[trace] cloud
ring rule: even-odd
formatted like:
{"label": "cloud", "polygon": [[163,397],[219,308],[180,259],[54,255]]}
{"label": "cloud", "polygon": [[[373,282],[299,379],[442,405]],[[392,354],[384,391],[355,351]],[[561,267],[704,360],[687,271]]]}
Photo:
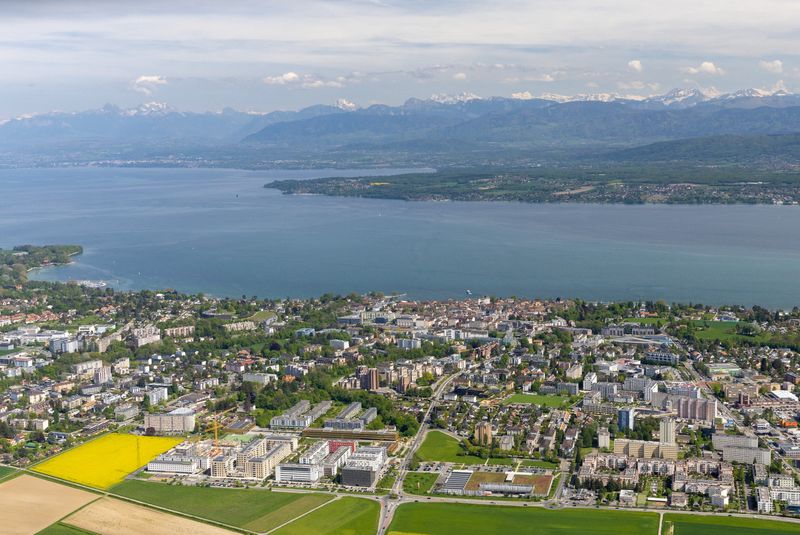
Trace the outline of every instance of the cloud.
{"label": "cloud", "polygon": [[452,78],[455,80],[457,80],[462,81],[467,79],[467,75],[463,72],[457,72],[459,73],[455,73]]}
{"label": "cloud", "polygon": [[703,61],[699,66],[695,67],[686,67],[682,69],[683,73],[694,75],[698,74],[721,75],[725,74],[725,71],[721,68],[716,66],[713,62],[709,61]]}
{"label": "cloud", "polygon": [[759,67],[763,70],[769,72],[773,74],[781,74],[783,71],[783,64],[781,60],[775,59],[777,60],[767,61],[763,60],[759,62]]}
{"label": "cloud", "polygon": [[661,85],[655,82],[632,81],[630,82],[618,82],[617,85],[620,89],[627,90],[639,90],[648,89],[654,91],[658,91]]}
{"label": "cloud", "polygon": [[530,100],[534,98],[533,94],[531,92],[527,91],[522,91],[524,92],[516,92],[511,94],[511,98],[521,100]]}
{"label": "cloud", "polygon": [[637,59],[632,60],[628,61],[627,66],[631,69],[637,72],[642,72],[643,68],[642,62]]}
{"label": "cloud", "polygon": [[503,82],[508,83],[516,83],[524,81],[527,82],[541,82],[550,83],[556,81],[556,75],[548,73],[543,74],[538,74],[508,77],[503,79]]}
{"label": "cloud", "polygon": [[300,76],[296,73],[291,71],[289,72],[275,76],[267,76],[263,78],[263,82],[268,85],[283,85],[292,84],[300,81]]}
{"label": "cloud", "polygon": [[165,76],[157,75],[141,75],[133,83],[133,89],[148,96],[153,93],[156,87],[162,85],[166,85],[168,81]]}
{"label": "cloud", "polygon": [[297,86],[306,89],[331,88],[342,88],[351,83],[359,80],[364,76],[358,72],[353,72],[347,75],[330,78],[325,78],[312,74],[301,74],[291,71],[280,75],[267,76],[262,79],[263,83],[268,85],[289,86]]}

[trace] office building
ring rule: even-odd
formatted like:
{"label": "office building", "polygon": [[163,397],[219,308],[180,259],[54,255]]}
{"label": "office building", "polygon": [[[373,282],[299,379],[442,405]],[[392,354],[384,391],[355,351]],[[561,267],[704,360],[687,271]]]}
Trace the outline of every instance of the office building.
{"label": "office building", "polygon": [[320,466],[313,464],[285,463],[278,465],[275,469],[275,478],[277,482],[291,482],[314,483],[320,479]]}

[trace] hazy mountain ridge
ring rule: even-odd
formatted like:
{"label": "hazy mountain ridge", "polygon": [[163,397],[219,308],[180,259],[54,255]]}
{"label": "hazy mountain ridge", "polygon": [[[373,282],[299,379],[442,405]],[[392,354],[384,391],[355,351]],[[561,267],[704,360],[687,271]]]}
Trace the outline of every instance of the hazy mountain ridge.
{"label": "hazy mountain ridge", "polygon": [[[467,166],[478,152],[483,162],[491,152],[512,155],[519,162],[529,161],[524,155],[556,154],[555,159],[570,158],[569,150],[603,157],[611,151],[679,140],[683,144],[655,146],[638,152],[617,152],[612,159],[630,157],[637,161],[648,153],[665,159],[680,146],[679,157],[688,160],[692,143],[699,143],[704,162],[713,152],[730,159],[721,141],[690,141],[721,136],[765,136],[800,132],[800,96],[781,90],[771,91],[752,89],[721,95],[709,95],[695,89],[679,89],[645,99],[608,94],[567,96],[555,95],[481,98],[472,94],[436,95],[428,99],[411,98],[399,106],[375,105],[360,109],[344,99],[334,105],[314,105],[298,111],[244,112],[227,108],[219,112],[181,112],[160,103],[150,103],[128,110],[109,105],[99,109],[75,113],[56,112],[13,119],[0,123],[0,149],[36,154],[37,158],[69,159],[71,153],[89,154],[102,148],[102,156],[113,159],[115,153],[134,161],[138,156],[157,159],[160,150],[181,162],[181,149],[203,164],[208,158],[247,166],[252,161],[317,159],[321,161],[376,160],[389,164],[430,162],[441,152],[456,160],[461,156]],[[784,162],[797,160],[791,144],[774,142],[756,143],[742,153],[755,162],[773,156]]]}

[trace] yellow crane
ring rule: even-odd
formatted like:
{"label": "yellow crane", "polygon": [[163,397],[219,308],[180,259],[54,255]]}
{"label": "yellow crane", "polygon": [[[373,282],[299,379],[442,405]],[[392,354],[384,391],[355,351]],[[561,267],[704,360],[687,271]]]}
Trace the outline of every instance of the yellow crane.
{"label": "yellow crane", "polygon": [[220,416],[235,410],[239,407],[235,406],[225,410],[215,413],[211,422],[206,424],[205,429],[213,428],[214,434],[214,447],[213,451],[215,456],[219,451],[219,427],[220,429],[219,420]]}

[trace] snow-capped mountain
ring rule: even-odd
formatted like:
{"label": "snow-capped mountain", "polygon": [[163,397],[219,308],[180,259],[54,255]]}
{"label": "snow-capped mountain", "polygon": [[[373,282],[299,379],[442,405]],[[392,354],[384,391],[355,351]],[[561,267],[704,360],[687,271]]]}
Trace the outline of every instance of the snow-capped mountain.
{"label": "snow-capped mountain", "polygon": [[467,102],[475,100],[482,100],[482,97],[476,94],[469,92],[463,92],[454,95],[442,93],[433,95],[428,99],[429,101],[441,104],[454,104]]}

